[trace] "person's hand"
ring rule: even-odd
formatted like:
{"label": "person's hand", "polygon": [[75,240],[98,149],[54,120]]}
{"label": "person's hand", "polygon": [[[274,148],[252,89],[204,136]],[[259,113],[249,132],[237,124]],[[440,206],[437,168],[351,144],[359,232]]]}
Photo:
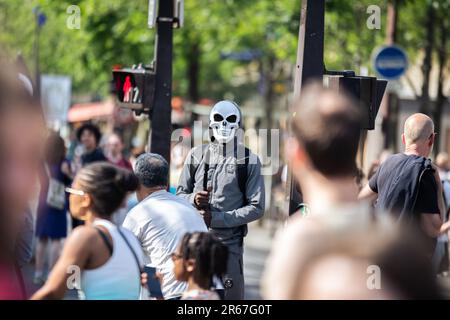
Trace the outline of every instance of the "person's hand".
{"label": "person's hand", "polygon": [[148,276],[146,272],[142,272],[141,275],[141,285],[145,287],[147,286],[148,280]]}
{"label": "person's hand", "polygon": [[211,224],[211,217],[212,219],[211,212],[208,210],[199,210],[199,212],[203,219],[207,227],[209,228]]}
{"label": "person's hand", "polygon": [[449,231],[450,227],[450,221],[448,221],[442,224],[440,229],[440,233],[443,234]]}
{"label": "person's hand", "polygon": [[209,192],[207,191],[201,191],[197,193],[196,193],[194,197],[194,204],[195,204],[197,208],[204,208],[208,207],[209,203]]}
{"label": "person's hand", "polygon": [[[161,288],[163,285],[163,275],[162,273],[157,271],[155,274],[155,278],[160,282]],[[156,299],[158,300],[164,300],[164,298],[163,297],[159,297],[159,298]]]}
{"label": "person's hand", "polygon": [[[148,282],[148,274],[146,272],[142,272],[141,275],[141,282],[142,286],[147,286]],[[161,286],[162,286],[163,280],[163,276],[160,272],[156,272],[154,278],[158,280]]]}
{"label": "person's hand", "polygon": [[[142,272],[144,273],[141,273],[141,285],[145,287],[147,287],[148,283],[148,275],[146,272]],[[163,281],[163,276],[160,272],[156,272],[155,276],[154,274],[154,279],[157,279],[162,287]],[[164,298],[162,297],[158,298],[156,299],[158,300],[164,300]]]}

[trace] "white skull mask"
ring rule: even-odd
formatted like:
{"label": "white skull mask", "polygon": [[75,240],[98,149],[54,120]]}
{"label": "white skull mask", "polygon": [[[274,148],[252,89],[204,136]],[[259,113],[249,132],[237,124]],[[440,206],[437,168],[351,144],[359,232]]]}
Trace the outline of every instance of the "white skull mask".
{"label": "white skull mask", "polygon": [[234,102],[228,101],[221,101],[214,105],[210,113],[210,121],[209,125],[212,129],[214,138],[220,143],[227,143],[233,139],[239,126],[241,119],[240,111],[238,106]]}

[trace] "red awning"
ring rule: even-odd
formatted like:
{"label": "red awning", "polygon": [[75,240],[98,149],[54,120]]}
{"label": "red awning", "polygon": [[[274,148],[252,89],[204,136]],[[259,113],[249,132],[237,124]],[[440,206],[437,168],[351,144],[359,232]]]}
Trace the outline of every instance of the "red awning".
{"label": "red awning", "polygon": [[105,118],[114,115],[114,111],[115,107],[113,101],[108,100],[103,102],[91,103],[87,103],[75,104],[69,109],[68,114],[68,122],[80,122],[89,120],[94,119]]}

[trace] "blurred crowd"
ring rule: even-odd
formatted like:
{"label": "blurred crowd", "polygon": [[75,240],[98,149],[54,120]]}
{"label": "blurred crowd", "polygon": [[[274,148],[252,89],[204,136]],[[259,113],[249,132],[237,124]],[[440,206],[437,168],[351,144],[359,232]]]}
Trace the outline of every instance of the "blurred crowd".
{"label": "blurred crowd", "polygon": [[[192,151],[188,157],[195,157],[196,150],[201,153],[201,170],[178,155],[177,168],[180,183],[175,190],[169,178],[170,166],[161,155],[144,152],[131,160],[123,156],[123,140],[117,132],[104,137],[94,124],[86,123],[76,131],[77,143],[67,151],[65,142],[57,133],[48,130],[30,80],[15,69],[6,58],[0,58],[0,299],[29,299],[21,269],[35,257],[34,282],[41,287],[31,299],[61,299],[65,297],[71,266],[81,274],[75,286],[83,299],[149,299],[149,266],[156,268],[155,278],[161,286],[161,299],[243,299],[244,286],[242,242],[247,232],[246,224],[262,217],[264,206],[264,186],[260,173],[260,162],[232,167],[228,161],[237,157],[226,150],[220,155],[214,178],[219,181],[217,187],[208,184],[210,166],[201,147]],[[351,98],[311,83],[294,103],[293,134],[285,149],[294,177],[300,184],[303,200],[308,206],[308,217],[295,214],[277,234],[261,281],[263,298],[268,299],[414,299],[443,297],[437,282],[437,274],[448,271],[448,210],[450,203],[449,157],[442,153],[433,162],[429,159],[435,136],[433,121],[424,114],[414,114],[406,121],[402,139],[406,150],[398,154],[383,153],[368,174],[368,184],[363,186],[356,160],[360,136],[361,115]],[[226,102],[213,108],[215,121],[239,123],[239,107]],[[214,143],[228,144],[229,131],[216,129]],[[234,118],[218,115],[235,110]],[[246,171],[243,183],[240,178],[243,167]]]}

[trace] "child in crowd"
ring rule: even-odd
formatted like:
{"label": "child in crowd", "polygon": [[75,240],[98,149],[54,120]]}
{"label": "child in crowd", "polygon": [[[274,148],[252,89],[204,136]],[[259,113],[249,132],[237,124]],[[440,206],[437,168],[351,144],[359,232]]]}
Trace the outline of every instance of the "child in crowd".
{"label": "child in crowd", "polygon": [[220,300],[219,296],[214,290],[213,279],[216,277],[221,278],[226,271],[228,255],[228,249],[219,240],[209,233],[205,232],[196,232],[192,233],[186,233],[176,251],[171,255],[174,262],[174,272],[175,276],[178,281],[184,281],[188,283],[188,288],[184,293],[181,300]]}

